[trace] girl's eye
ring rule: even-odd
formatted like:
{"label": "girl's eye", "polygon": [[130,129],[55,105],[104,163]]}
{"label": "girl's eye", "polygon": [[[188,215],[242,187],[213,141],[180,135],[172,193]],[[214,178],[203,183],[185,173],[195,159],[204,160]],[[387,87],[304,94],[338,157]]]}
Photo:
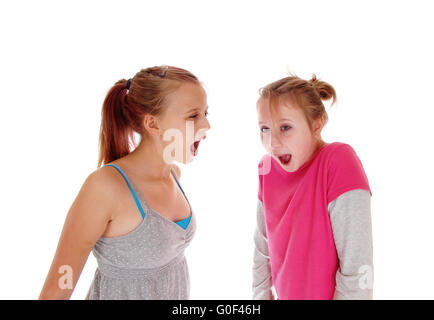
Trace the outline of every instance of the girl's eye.
{"label": "girl's eye", "polygon": [[285,125],[281,127],[281,129],[282,131],[286,131],[290,129],[292,127]]}
{"label": "girl's eye", "polygon": [[263,133],[265,133],[269,131],[267,130],[271,130],[270,129],[266,127],[263,127],[259,130]]}
{"label": "girl's eye", "polygon": [[[188,118],[192,118],[193,119],[197,117],[199,115],[197,114],[191,116]],[[205,115],[206,118],[208,116],[208,112],[206,112]]]}

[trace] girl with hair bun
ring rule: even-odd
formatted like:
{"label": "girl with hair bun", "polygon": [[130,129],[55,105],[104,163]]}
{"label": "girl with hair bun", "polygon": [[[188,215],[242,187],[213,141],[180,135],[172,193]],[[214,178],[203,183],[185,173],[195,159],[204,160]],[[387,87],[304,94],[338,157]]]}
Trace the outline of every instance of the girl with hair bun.
{"label": "girl with hair bun", "polygon": [[[206,92],[197,77],[186,70],[171,66],[156,66],[140,70],[131,80],[121,79],[108,91],[102,107],[102,120],[100,130],[100,150],[97,169],[87,177],[67,216],[54,258],[39,299],[69,299],[73,291],[90,252],[96,257],[98,265],[86,296],[88,300],[123,299],[189,299],[190,281],[184,250],[192,240],[196,230],[195,214],[179,182],[181,171],[173,162],[188,163],[196,156],[199,144],[210,127],[207,117],[208,111]],[[141,135],[138,146],[134,141],[134,133]],[[64,269],[65,275],[58,273]]]}
{"label": "girl with hair bun", "polygon": [[332,100],[332,106],[336,101],[336,92],[332,86],[313,75],[309,81],[292,74],[260,88],[257,109],[261,140],[267,152],[259,162],[259,181],[257,211],[257,225],[254,236],[255,247],[253,266],[253,299],[278,299],[282,300],[297,299],[372,299],[373,267],[373,255],[370,200],[372,195],[361,161],[354,150],[349,144],[341,142],[325,143],[321,137],[321,131],[328,119],[322,100]]}

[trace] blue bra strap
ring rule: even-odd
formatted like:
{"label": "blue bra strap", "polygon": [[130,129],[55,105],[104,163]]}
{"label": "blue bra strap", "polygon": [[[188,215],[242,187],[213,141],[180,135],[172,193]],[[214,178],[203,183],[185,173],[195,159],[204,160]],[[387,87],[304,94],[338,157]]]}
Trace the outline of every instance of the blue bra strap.
{"label": "blue bra strap", "polygon": [[142,216],[143,219],[145,216],[145,214],[139,201],[136,195],[127,178],[119,167],[114,164],[108,164],[104,166],[111,166],[117,169],[121,174],[124,178],[128,186],[129,187],[132,194]]}
{"label": "blue bra strap", "polygon": [[175,176],[175,180],[178,186],[182,192],[184,196],[185,197],[186,197],[184,192],[178,181],[176,177],[176,174]]}

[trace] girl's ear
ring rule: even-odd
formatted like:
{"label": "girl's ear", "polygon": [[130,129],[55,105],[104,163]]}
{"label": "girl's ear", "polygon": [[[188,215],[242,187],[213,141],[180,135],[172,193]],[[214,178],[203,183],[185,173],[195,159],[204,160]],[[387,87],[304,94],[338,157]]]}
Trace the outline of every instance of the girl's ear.
{"label": "girl's ear", "polygon": [[144,117],[143,121],[144,127],[151,135],[159,135],[160,133],[160,126],[159,128],[158,120],[156,116],[150,114],[146,114]]}
{"label": "girl's ear", "polygon": [[314,121],[313,131],[314,129],[314,135],[319,138],[321,133],[322,127],[323,129],[324,123],[325,121],[323,117],[319,118]]}

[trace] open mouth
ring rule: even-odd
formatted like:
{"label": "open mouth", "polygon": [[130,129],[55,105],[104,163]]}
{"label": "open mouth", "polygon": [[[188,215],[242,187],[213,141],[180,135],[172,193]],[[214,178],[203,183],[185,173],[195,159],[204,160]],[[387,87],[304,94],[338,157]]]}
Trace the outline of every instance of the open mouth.
{"label": "open mouth", "polygon": [[292,156],[291,154],[285,154],[278,156],[278,158],[282,164],[286,166],[287,165],[288,165],[291,160]]}
{"label": "open mouth", "polygon": [[196,156],[198,154],[198,150],[199,144],[203,138],[204,139],[205,139],[205,135],[204,137],[196,141],[191,145],[190,150],[192,152],[193,156]]}

